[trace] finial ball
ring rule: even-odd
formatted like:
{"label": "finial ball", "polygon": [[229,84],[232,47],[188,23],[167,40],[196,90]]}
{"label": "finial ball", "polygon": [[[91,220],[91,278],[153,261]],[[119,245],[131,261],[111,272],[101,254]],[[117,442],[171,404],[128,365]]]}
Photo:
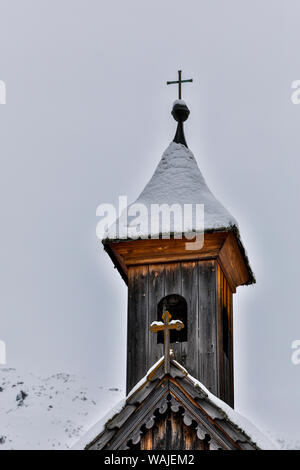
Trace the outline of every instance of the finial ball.
{"label": "finial ball", "polygon": [[176,100],[173,105],[173,108],[171,113],[176,121],[179,122],[183,122],[187,120],[189,116],[190,112],[186,104],[183,100]]}

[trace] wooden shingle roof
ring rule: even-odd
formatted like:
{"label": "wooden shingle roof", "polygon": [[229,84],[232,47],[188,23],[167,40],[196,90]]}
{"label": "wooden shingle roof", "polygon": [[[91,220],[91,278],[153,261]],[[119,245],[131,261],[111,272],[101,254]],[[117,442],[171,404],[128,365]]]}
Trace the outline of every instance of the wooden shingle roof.
{"label": "wooden shingle roof", "polygon": [[[229,406],[218,400],[212,400],[211,394],[187,373],[185,369],[172,359],[170,374],[165,375],[163,357],[148,374],[134,389],[128,396],[122,410],[106,422],[103,430],[90,442],[86,445],[85,450],[125,450],[133,448],[141,448],[147,434],[156,424],[160,420],[169,413],[182,420],[182,424],[189,432],[191,438],[199,443],[193,444],[194,448],[214,450],[218,449],[225,450],[260,450],[263,439],[256,440],[248,434],[246,429],[242,429],[238,422],[234,417],[236,413],[232,409],[229,417],[228,412]],[[265,448],[272,448],[272,444],[266,439],[267,444],[263,444]],[[180,443],[176,445],[183,446],[186,444]],[[260,431],[256,434],[261,437]],[[185,447],[178,447],[179,450]]]}

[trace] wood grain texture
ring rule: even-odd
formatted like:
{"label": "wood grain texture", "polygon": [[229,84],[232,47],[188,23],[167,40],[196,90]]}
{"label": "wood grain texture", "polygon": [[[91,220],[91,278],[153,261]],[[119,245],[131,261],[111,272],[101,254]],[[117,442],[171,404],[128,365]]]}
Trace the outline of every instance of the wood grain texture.
{"label": "wood grain texture", "polygon": [[184,260],[208,258],[217,256],[220,249],[228,236],[228,232],[214,232],[216,233],[206,234],[204,240],[204,247],[200,250],[186,250],[186,242],[192,242],[184,238],[180,239],[155,239],[139,240],[115,242],[108,244],[117,255],[122,258],[127,266],[141,264],[160,263]]}
{"label": "wood grain texture", "polygon": [[199,359],[199,371],[197,377],[213,394],[218,395],[218,376],[217,369],[218,365],[217,358],[218,351],[217,330],[217,309],[216,286],[216,261],[203,261],[198,263],[199,315],[199,346],[200,350]]}
{"label": "wood grain texture", "polygon": [[[165,295],[165,265],[149,265],[149,300],[148,298],[149,306],[149,324],[157,320],[157,307],[159,302]],[[154,336],[150,331],[148,332],[149,342],[148,341],[149,346],[148,355],[149,365],[148,369],[160,359],[163,355],[163,344],[158,344],[157,339],[152,337]],[[130,269],[135,269],[134,267]]]}
{"label": "wood grain texture", "polygon": [[166,414],[157,418],[155,424],[152,429],[148,430],[142,437],[139,447],[140,450],[176,450],[180,449],[189,450],[209,450],[209,444],[207,439],[202,440],[198,439],[196,429],[195,431],[195,426],[186,426],[181,415],[168,410]]}
{"label": "wood grain texture", "polygon": [[[233,329],[232,292],[228,282],[222,270],[221,266],[217,263],[217,286],[218,308],[218,365],[219,385],[218,396],[232,407],[234,406],[234,381],[233,358],[234,354],[233,347]],[[226,331],[223,330],[227,324]]]}
{"label": "wood grain texture", "polygon": [[157,319],[157,308],[161,299],[167,295],[176,294],[183,296],[187,303],[188,334],[187,341],[171,344],[177,361],[186,367],[191,374],[198,379],[213,393],[218,395],[219,391],[218,350],[219,344],[218,335],[217,264],[215,260],[176,263],[169,263],[140,266],[133,266],[129,268],[128,296],[128,341],[127,392],[146,374],[148,369],[163,355],[163,344],[158,344],[156,335],[149,331],[149,325]]}
{"label": "wood grain texture", "polygon": [[128,315],[127,348],[127,393],[131,390],[136,383],[144,376],[148,366],[149,336],[148,332],[149,326],[148,296],[149,266],[140,266],[135,269],[129,271],[128,284]]}
{"label": "wood grain texture", "polygon": [[199,369],[199,302],[198,279],[198,275],[197,262],[181,262],[181,294],[185,299],[187,303],[188,339],[187,337],[188,343],[181,343],[181,364],[189,370],[192,375],[196,374],[197,376]]}
{"label": "wood grain texture", "polygon": [[249,273],[247,268],[235,237],[232,233],[228,233],[228,235],[220,251],[218,258],[223,271],[226,276],[229,283],[231,287],[231,290],[235,290],[237,286],[246,284],[249,280]]}
{"label": "wood grain texture", "polygon": [[[129,266],[128,272],[128,331],[127,354],[127,394],[141,378],[145,376],[150,367],[158,361],[163,355],[163,345],[158,343],[157,336],[149,331],[149,327],[152,322],[158,320],[158,304],[166,295],[177,294],[183,297],[187,304],[187,341],[172,343],[175,359],[186,368],[190,374],[199,380],[213,393],[232,406],[234,402],[233,363],[233,334],[232,291],[229,282],[217,260],[199,260],[178,262]],[[224,314],[227,321],[227,350],[224,352]]]}
{"label": "wood grain texture", "polygon": [[232,291],[235,292],[237,286],[252,282],[252,272],[240,248],[235,235],[231,232],[216,232],[205,234],[203,247],[199,250],[186,250],[186,239],[159,239],[135,240],[108,242],[104,245],[106,250],[121,274],[125,281],[128,276],[128,270],[130,266],[161,263],[192,261],[201,260],[218,259],[230,285]]}

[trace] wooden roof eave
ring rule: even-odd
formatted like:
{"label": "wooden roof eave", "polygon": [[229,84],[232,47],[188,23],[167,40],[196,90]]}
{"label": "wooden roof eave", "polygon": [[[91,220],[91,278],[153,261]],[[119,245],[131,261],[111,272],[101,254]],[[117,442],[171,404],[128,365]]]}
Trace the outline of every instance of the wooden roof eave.
{"label": "wooden roof eave", "polygon": [[[164,262],[186,261],[196,259],[218,259],[219,262],[227,277],[230,277],[227,272],[226,265],[228,262],[229,253],[226,260],[226,252],[230,242],[237,246],[236,255],[240,257],[245,268],[241,280],[236,283],[230,278],[229,282],[232,286],[234,291],[237,286],[254,284],[256,281],[252,270],[245,250],[241,240],[238,228],[234,226],[229,229],[211,230],[205,232],[206,237],[215,235],[220,237],[220,244],[218,248],[215,252],[211,251],[202,256],[198,253],[193,256],[193,252],[186,254],[182,258],[178,253],[178,257],[170,257],[169,261],[161,257],[153,258],[153,249],[150,253],[148,257],[144,257],[144,261],[139,260],[127,262],[120,252],[119,247],[123,247],[127,244],[134,243],[135,248],[139,247],[138,243],[153,242],[156,244],[169,242],[169,240],[163,239],[140,239],[134,240],[130,239],[114,240],[107,239],[102,241],[105,250],[111,258],[114,265],[119,272],[125,283],[128,284],[128,267],[137,264],[152,264]],[[234,271],[234,265],[230,269]],[[226,240],[231,236],[231,240]],[[221,236],[224,236],[223,241]]]}

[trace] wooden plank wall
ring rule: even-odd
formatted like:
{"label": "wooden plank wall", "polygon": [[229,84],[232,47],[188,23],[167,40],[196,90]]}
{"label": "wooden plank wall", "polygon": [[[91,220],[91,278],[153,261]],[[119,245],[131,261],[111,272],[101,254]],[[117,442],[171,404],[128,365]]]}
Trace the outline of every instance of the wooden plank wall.
{"label": "wooden plank wall", "polygon": [[172,294],[182,295],[187,300],[188,314],[188,342],[172,344],[176,359],[196,378],[200,380],[211,392],[217,395],[219,391],[218,376],[218,336],[217,332],[218,306],[216,291],[217,263],[215,260],[189,261],[138,266],[129,267],[128,278],[128,336],[127,387],[128,393],[146,373],[149,368],[163,355],[163,344],[157,344],[156,335],[148,331],[152,321],[157,320],[157,305],[164,296]]}
{"label": "wooden plank wall", "polygon": [[199,293],[199,346],[200,350],[199,361],[199,373],[197,377],[213,394],[218,395],[218,348],[217,325],[217,308],[216,285],[216,261],[207,261],[205,262],[198,262],[198,277],[199,281],[198,285]]}
{"label": "wooden plank wall", "polygon": [[176,450],[180,449],[189,450],[209,450],[209,444],[207,440],[199,440],[197,436],[197,431],[191,426],[189,427],[184,424],[182,418],[179,413],[176,414],[168,410],[166,414],[158,417],[152,429],[146,431],[142,437],[139,446],[139,450]]}
{"label": "wooden plank wall", "polygon": [[148,266],[139,266],[138,268],[129,270],[128,277],[128,306],[127,341],[127,393],[131,390],[136,383],[143,377],[142,371],[148,371],[148,353],[149,349],[148,338],[148,331],[145,325],[149,324],[148,297],[148,287],[149,283]]}
{"label": "wooden plank wall", "polygon": [[[234,354],[233,347],[233,295],[228,282],[219,264],[217,267],[217,281],[218,303],[218,326],[219,324],[218,332],[219,354],[219,397],[233,407],[234,407],[234,381],[233,358]],[[223,315],[227,315],[228,335],[228,351],[226,355],[223,345],[225,332],[223,330],[224,324]]]}

